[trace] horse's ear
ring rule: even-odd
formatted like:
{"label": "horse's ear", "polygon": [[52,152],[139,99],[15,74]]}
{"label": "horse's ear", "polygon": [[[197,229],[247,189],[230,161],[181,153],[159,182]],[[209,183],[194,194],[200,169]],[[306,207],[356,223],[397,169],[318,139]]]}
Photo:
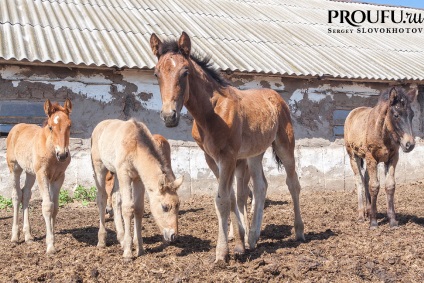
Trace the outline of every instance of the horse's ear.
{"label": "horse's ear", "polygon": [[412,102],[415,100],[415,96],[416,98],[418,91],[417,93],[417,89],[414,88],[410,90],[406,95],[409,101]]}
{"label": "horse's ear", "polygon": [[161,48],[162,43],[155,33],[154,32],[151,36],[150,41],[150,45],[154,55],[159,59],[160,55],[159,52],[160,46]]}
{"label": "horse's ear", "polygon": [[184,180],[184,176],[182,176],[176,179],[172,182],[171,187],[176,191],[182,184]]}
{"label": "horse's ear", "polygon": [[54,111],[51,103],[49,99],[47,99],[44,104],[44,109],[45,113],[49,118],[54,112]]}
{"label": "horse's ear", "polygon": [[189,36],[183,31],[178,42],[178,46],[180,51],[185,57],[189,57],[191,49],[191,41]]}
{"label": "horse's ear", "polygon": [[72,104],[70,100],[71,99],[66,98],[64,105],[64,107],[68,113],[69,115],[72,111]]}
{"label": "horse's ear", "polygon": [[389,92],[389,99],[390,105],[392,105],[396,103],[398,95],[397,91],[395,87],[392,87]]}

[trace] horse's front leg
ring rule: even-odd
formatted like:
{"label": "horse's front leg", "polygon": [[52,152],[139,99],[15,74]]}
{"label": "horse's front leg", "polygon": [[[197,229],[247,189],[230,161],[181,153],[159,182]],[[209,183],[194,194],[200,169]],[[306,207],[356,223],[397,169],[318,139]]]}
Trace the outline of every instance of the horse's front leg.
{"label": "horse's front leg", "polygon": [[253,205],[253,213],[248,239],[249,248],[254,249],[259,238],[260,234],[263,217],[264,207],[267,189],[267,182],[264,175],[263,171],[262,164],[263,153],[259,155],[248,159],[248,164],[249,172],[253,182],[253,193],[255,201]]}
{"label": "horse's front leg", "polygon": [[25,185],[24,186],[22,190],[22,202],[23,218],[24,222],[23,226],[23,230],[25,237],[25,242],[29,243],[33,241],[33,237],[31,234],[31,230],[29,220],[29,203],[31,196],[31,189],[35,183],[36,177],[33,175],[26,173]]}
{"label": "horse's front leg", "polygon": [[56,224],[56,220],[59,208],[59,198],[60,190],[63,184],[65,176],[64,172],[56,181],[51,184],[51,194],[53,199],[54,207],[52,215],[51,223],[53,232],[54,232],[55,224]]}
{"label": "horse's front leg", "polygon": [[379,192],[380,184],[379,186],[378,173],[377,162],[372,156],[368,155],[366,158],[367,169],[369,177],[369,188],[371,200],[370,217],[370,228],[373,229],[377,227],[378,226],[377,221],[377,210],[376,206],[377,202],[377,197]]}
{"label": "horse's front leg", "polygon": [[46,234],[47,254],[51,254],[55,253],[54,242],[54,235],[52,223],[53,223],[52,218],[54,211],[54,204],[53,195],[51,191],[51,186],[50,182],[47,177],[44,173],[43,170],[39,170],[36,176],[37,181],[40,191],[42,198],[42,211],[46,226]]}
{"label": "horse's front leg", "polygon": [[134,207],[135,207],[132,195],[131,180],[127,173],[125,169],[121,169],[116,174],[119,182],[120,192],[122,199],[122,215],[124,222],[124,228],[123,249],[124,251],[123,256],[126,261],[132,259],[132,248],[131,225],[131,221],[134,214]]}
{"label": "horse's front leg", "polygon": [[20,176],[23,170],[20,167],[16,166],[11,170],[11,176],[13,188],[12,195],[13,210],[13,214],[12,233],[11,242],[16,243],[19,241],[19,207],[22,200],[22,192],[20,186]]}
{"label": "horse's front leg", "polygon": [[399,157],[398,151],[395,156],[390,159],[386,164],[385,162],[385,187],[387,199],[387,215],[389,219],[389,223],[390,227],[394,227],[398,226],[398,222],[396,219],[394,204],[395,182],[395,168],[397,164]]}
{"label": "horse's front leg", "polygon": [[[218,164],[219,172],[219,180],[218,191],[217,195],[215,199],[215,205],[216,211],[218,218],[218,237],[216,251],[216,258],[215,263],[222,261],[226,262],[228,254],[228,219],[230,214],[231,206],[231,192],[234,175],[236,164],[236,158],[231,158],[225,157],[220,160]],[[239,218],[236,222],[239,223]],[[240,217],[238,214],[236,216]]]}

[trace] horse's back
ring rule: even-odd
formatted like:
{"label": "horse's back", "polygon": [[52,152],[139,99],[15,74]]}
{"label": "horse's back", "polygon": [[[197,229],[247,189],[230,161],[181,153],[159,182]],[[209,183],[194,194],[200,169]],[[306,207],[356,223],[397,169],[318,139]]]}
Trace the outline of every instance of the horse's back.
{"label": "horse's back", "polygon": [[102,161],[110,171],[115,172],[115,165],[128,156],[135,153],[137,143],[139,142],[140,136],[147,136],[150,140],[151,136],[150,132],[143,123],[132,120],[124,121],[117,119],[109,119],[101,122],[94,128],[92,135],[92,159],[95,160]]}
{"label": "horse's back", "polygon": [[289,133],[284,131],[284,137],[280,136],[286,128],[287,130],[287,125],[291,123],[289,108],[283,98],[276,92],[270,89],[249,89],[240,91],[240,105],[241,115],[243,119],[243,127],[242,131],[243,139],[240,151],[240,156],[247,156],[253,154],[259,154],[268,148],[277,136],[285,140],[291,140],[295,137],[288,137]]}

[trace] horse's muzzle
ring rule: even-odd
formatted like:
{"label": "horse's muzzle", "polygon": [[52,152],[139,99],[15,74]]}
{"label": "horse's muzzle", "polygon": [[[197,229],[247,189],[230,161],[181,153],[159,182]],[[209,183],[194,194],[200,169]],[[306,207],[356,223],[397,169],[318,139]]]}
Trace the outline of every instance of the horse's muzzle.
{"label": "horse's muzzle", "polygon": [[401,147],[403,151],[403,152],[407,153],[413,150],[415,146],[415,142],[407,142],[404,144],[405,143],[401,143]]}
{"label": "horse's muzzle", "polygon": [[56,157],[58,161],[63,162],[67,159],[69,155],[69,151],[67,150],[66,150],[62,152],[56,152]]}
{"label": "horse's muzzle", "polygon": [[167,112],[161,111],[160,116],[165,123],[165,126],[168,127],[174,127],[178,126],[179,122],[179,116],[176,110],[171,110],[173,111]]}
{"label": "horse's muzzle", "polygon": [[163,236],[165,241],[168,242],[174,242],[176,240],[177,236],[177,235],[174,230],[175,229],[167,229],[166,227],[163,231]]}

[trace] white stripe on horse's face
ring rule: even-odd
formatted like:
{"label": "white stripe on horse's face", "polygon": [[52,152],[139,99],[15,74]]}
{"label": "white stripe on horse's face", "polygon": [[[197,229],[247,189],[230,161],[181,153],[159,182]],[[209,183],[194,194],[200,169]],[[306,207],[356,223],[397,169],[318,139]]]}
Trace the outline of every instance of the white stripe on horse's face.
{"label": "white stripe on horse's face", "polygon": [[54,124],[58,124],[59,120],[59,115],[56,115],[54,118]]}
{"label": "white stripe on horse's face", "polygon": [[171,57],[171,61],[174,68],[176,67],[176,63],[174,59],[174,58]]}

